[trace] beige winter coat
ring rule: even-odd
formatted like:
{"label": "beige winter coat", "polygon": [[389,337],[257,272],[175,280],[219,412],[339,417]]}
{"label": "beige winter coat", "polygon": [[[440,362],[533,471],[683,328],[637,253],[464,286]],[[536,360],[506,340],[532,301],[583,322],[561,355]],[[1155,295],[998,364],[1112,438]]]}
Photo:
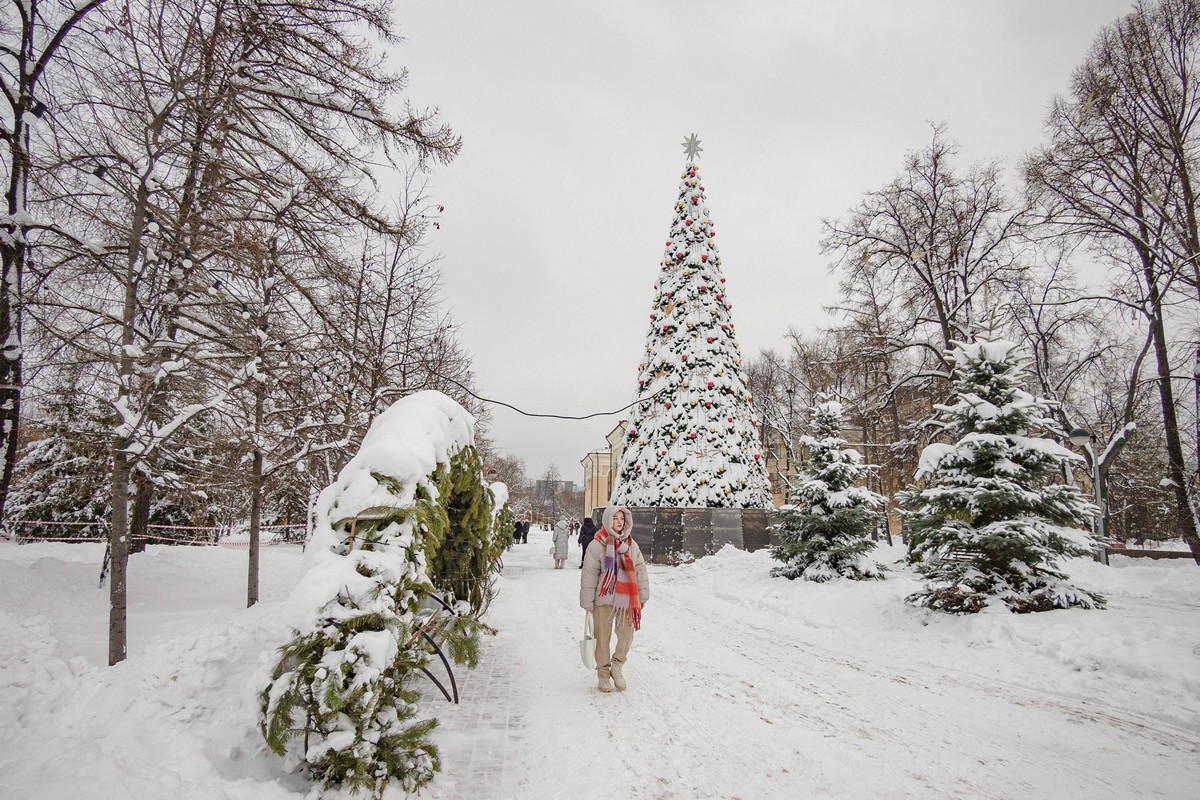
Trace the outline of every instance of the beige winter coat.
{"label": "beige winter coat", "polygon": [[[615,595],[610,594],[604,597],[598,597],[599,580],[603,567],[605,547],[594,539],[587,547],[585,554],[580,581],[580,606],[586,610],[592,610],[595,605],[613,605]],[[644,606],[649,596],[649,583],[646,562],[636,541],[631,539],[631,551],[640,601]],[[610,506],[605,509],[602,522],[605,530],[609,530],[615,511],[624,511],[626,522],[624,533],[632,534],[632,515],[627,508]],[[618,558],[618,581],[628,580],[622,564],[622,559]]]}

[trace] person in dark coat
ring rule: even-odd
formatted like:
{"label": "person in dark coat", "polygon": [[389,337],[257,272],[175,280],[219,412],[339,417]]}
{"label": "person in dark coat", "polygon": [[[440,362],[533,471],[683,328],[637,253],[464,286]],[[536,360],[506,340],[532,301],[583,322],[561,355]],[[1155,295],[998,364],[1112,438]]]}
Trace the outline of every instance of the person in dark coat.
{"label": "person in dark coat", "polygon": [[582,523],[578,537],[578,541],[583,551],[581,559],[580,570],[583,566],[583,560],[586,556],[587,547],[594,538],[596,532],[596,528],[592,519],[588,516]]}
{"label": "person in dark coat", "polygon": [[522,543],[528,543],[528,537],[531,524],[531,521],[527,520],[523,523],[521,534],[521,539]]}
{"label": "person in dark coat", "polygon": [[522,533],[522,522],[518,520],[514,522],[513,540],[513,544],[520,542]]}

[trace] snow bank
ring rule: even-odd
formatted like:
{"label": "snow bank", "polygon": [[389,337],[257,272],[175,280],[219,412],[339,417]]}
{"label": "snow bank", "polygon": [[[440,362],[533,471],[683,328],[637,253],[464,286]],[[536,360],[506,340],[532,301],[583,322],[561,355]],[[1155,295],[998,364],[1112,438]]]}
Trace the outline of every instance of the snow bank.
{"label": "snow bank", "polygon": [[839,581],[823,584],[767,577],[776,563],[765,550],[749,553],[728,545],[714,555],[654,576],[656,594],[695,584],[708,587],[713,596],[746,608],[745,618],[766,626],[803,628],[807,633],[818,632],[832,645],[849,642],[865,651],[885,652],[895,664],[937,663],[971,676],[1078,698],[1089,698],[1162,721],[1185,730],[1200,730],[1200,586],[1194,562],[1123,559],[1113,568],[1086,559],[1066,559],[1061,564],[1073,582],[1108,598],[1108,610],[1063,609],[1033,614],[1013,614],[1003,607],[961,617],[908,606],[902,601],[924,583],[904,562],[905,547],[879,545],[874,557],[893,566],[887,581]]}

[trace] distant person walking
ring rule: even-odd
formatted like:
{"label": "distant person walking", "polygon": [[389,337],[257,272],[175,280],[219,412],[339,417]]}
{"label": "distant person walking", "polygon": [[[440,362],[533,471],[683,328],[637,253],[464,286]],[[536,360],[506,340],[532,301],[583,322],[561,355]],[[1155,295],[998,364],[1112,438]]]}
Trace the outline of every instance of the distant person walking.
{"label": "distant person walking", "polygon": [[568,552],[570,536],[568,522],[564,519],[560,519],[556,524],[553,530],[553,540],[554,548],[553,555],[555,563],[554,569],[563,569],[568,556]]}
{"label": "distant person walking", "polygon": [[525,520],[522,525],[521,538],[521,543],[528,543],[528,537],[531,524],[531,520]]}
{"label": "distant person walking", "polygon": [[[641,614],[649,595],[648,571],[640,549],[632,537],[632,515],[626,507],[609,505],[603,512],[603,525],[587,548],[580,580],[580,606],[593,613],[596,642],[595,649],[599,691],[609,692],[614,688],[623,692],[627,686],[623,671],[635,632],[640,628]],[[616,633],[616,648],[611,651],[611,641],[614,628]]]}
{"label": "distant person walking", "polygon": [[588,546],[594,538],[596,530],[595,524],[592,519],[589,517],[584,519],[578,535],[578,541],[582,551],[580,568],[582,569]]}

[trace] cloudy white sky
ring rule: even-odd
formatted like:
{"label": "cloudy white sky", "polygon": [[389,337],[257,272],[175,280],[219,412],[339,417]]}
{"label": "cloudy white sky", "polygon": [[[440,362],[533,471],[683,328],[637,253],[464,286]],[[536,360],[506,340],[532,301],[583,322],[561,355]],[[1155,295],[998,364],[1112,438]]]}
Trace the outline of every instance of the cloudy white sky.
{"label": "cloudy white sky", "polygon": [[[427,195],[446,209],[428,244],[442,256],[446,302],[461,327],[461,343],[474,355],[479,393],[534,412],[577,416],[620,408],[633,399],[657,270],[685,157],[680,142],[694,131],[702,141],[701,167],[743,355],[780,347],[789,326],[813,334],[837,291],[819,247],[821,219],[842,216],[863,193],[880,187],[899,171],[904,154],[929,142],[931,122],[945,123],[961,148],[959,164],[998,158],[1014,168],[1023,153],[1039,144],[1047,104],[1062,91],[1099,28],[1129,10],[1129,0],[692,0],[610,0],[604,3],[461,0],[398,0],[395,10],[404,42],[397,61],[410,70],[408,97],[415,107],[434,106],[465,141],[460,158],[430,174]],[[568,480],[582,481],[582,456],[600,447],[618,416],[574,422],[531,419],[495,406],[490,430],[499,448],[522,458],[532,479],[554,462]]]}

